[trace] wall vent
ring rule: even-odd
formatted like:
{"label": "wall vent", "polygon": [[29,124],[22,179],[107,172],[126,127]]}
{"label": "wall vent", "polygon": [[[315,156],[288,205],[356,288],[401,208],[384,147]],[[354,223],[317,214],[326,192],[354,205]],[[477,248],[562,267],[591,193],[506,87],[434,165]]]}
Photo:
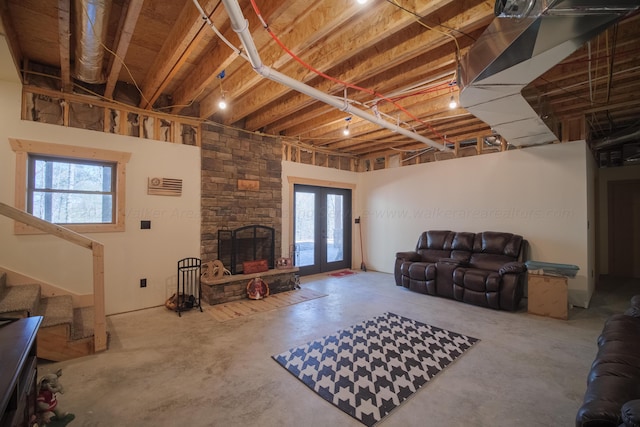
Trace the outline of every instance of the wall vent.
{"label": "wall vent", "polygon": [[177,196],[181,196],[182,190],[182,179],[164,178],[152,177],[148,179],[148,194],[151,195]]}

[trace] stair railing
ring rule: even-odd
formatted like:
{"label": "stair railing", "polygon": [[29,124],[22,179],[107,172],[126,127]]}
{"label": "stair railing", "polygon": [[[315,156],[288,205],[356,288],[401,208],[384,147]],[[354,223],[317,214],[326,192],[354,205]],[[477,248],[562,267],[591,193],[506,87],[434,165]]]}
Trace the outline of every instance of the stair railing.
{"label": "stair railing", "polygon": [[77,245],[91,250],[93,255],[93,270],[94,334],[94,351],[97,352],[107,350],[107,341],[104,284],[104,246],[100,243],[87,237],[62,226],[48,222],[16,208],[0,202],[0,214],[49,234],[68,241]]}

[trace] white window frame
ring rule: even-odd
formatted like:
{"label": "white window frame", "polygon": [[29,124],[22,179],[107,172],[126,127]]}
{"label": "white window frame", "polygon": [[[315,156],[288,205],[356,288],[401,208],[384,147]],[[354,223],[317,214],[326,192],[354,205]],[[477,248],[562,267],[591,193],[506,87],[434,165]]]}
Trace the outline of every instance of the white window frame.
{"label": "white window frame", "polygon": [[[27,197],[28,163],[30,155],[36,155],[52,157],[58,157],[62,159],[109,162],[116,164],[115,183],[115,214],[113,223],[71,224],[60,224],[64,227],[80,233],[105,232],[125,232],[126,165],[131,157],[131,153],[76,146],[49,143],[43,142],[9,138],[10,145],[16,156],[15,185],[15,207],[22,210],[27,211]],[[16,221],[14,225],[14,233],[19,234],[38,234],[43,233],[34,228]]]}

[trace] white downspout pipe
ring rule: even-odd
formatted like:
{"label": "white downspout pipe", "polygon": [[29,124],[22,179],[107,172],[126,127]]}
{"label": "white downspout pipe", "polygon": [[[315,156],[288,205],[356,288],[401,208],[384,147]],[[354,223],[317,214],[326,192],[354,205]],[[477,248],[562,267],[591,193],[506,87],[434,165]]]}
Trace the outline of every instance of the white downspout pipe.
{"label": "white downspout pipe", "polygon": [[238,35],[246,53],[247,58],[256,72],[266,78],[284,85],[345,112],[361,118],[365,120],[443,151],[453,151],[441,144],[385,120],[354,107],[344,99],[332,96],[294,79],[268,67],[263,64],[248,28],[248,22],[245,18],[237,0],[222,0],[230,19],[232,28]]}

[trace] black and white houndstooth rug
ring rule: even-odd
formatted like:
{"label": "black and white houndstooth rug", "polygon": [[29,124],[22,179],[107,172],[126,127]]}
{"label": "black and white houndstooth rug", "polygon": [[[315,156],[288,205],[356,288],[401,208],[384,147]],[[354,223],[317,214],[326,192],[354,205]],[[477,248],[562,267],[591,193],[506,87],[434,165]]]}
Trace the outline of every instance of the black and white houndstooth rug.
{"label": "black and white houndstooth rug", "polygon": [[275,360],[292,374],[327,401],[368,426],[376,424],[471,347],[480,340],[468,336],[438,328],[391,313],[386,313],[345,329],[274,356]]}

